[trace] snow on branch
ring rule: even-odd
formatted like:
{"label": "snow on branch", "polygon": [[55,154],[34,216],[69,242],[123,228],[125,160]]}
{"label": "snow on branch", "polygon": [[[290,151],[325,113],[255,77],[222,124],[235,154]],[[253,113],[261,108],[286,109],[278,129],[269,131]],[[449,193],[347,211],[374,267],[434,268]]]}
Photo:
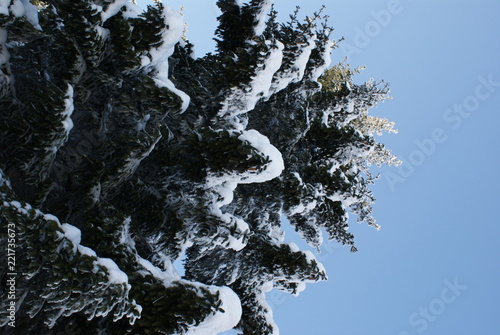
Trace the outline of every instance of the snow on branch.
{"label": "snow on branch", "polygon": [[209,286],[194,282],[187,282],[191,285],[205,287],[213,294],[218,296],[221,302],[220,310],[208,317],[199,325],[188,330],[184,335],[215,335],[232,329],[237,325],[241,318],[242,312],[242,308],[240,299],[236,293],[227,286],[222,286],[222,287],[211,285]]}
{"label": "snow on branch", "polygon": [[[2,204],[2,215],[9,217],[17,217],[16,221],[24,223],[18,226],[20,237],[20,242],[24,240],[29,241],[27,253],[30,257],[30,270],[26,273],[30,279],[42,273],[53,272],[46,287],[42,289],[41,300],[31,306],[28,313],[32,318],[42,309],[49,313],[45,322],[49,328],[53,327],[60,317],[82,312],[86,314],[89,319],[113,313],[115,319],[120,319],[126,316],[132,325],[140,313],[141,307],[128,297],[131,286],[128,281],[128,277],[112,259],[98,257],[93,250],[80,244],[81,238],[81,231],[73,225],[60,223],[58,218],[50,214],[45,214],[38,209],[34,209],[28,204],[23,204],[15,200],[3,199]],[[81,281],[81,277],[87,278],[83,281],[93,283],[84,293],[82,285],[88,285]],[[0,194],[0,198],[5,198],[5,194]],[[60,282],[60,277],[64,278],[64,282]],[[32,250],[36,246],[38,250]],[[81,294],[70,294],[79,292]]]}
{"label": "snow on branch", "polygon": [[34,5],[28,0],[0,0],[0,15],[4,15],[7,16],[12,15],[15,17],[25,17],[30,24],[37,30],[41,30],[41,26],[39,25],[38,12],[38,8]]}
{"label": "snow on branch", "polygon": [[264,158],[268,161],[264,166],[260,167],[240,173],[229,173],[221,175],[209,175],[207,179],[207,187],[215,190],[218,195],[218,200],[214,204],[214,211],[218,213],[221,207],[232,202],[233,198],[233,192],[238,184],[262,183],[273,179],[279,176],[284,169],[284,162],[281,154],[279,150],[271,144],[268,138],[254,129],[242,131],[238,138],[239,140],[252,146],[256,151],[256,153]]}
{"label": "snow on branch", "polygon": [[101,12],[101,17],[102,23],[106,22],[108,19],[114,16],[119,13],[121,9],[122,9],[129,0],[117,0],[109,4],[104,12]]}
{"label": "snow on branch", "polygon": [[260,5],[255,15],[255,19],[256,25],[255,23],[254,31],[255,35],[261,35],[265,29],[266,25],[267,14],[271,8],[274,1],[270,0],[263,0]]}
{"label": "snow on branch", "polygon": [[306,41],[301,43],[299,46],[297,54],[294,58],[291,65],[281,71],[276,72],[273,79],[272,86],[271,90],[269,95],[275,94],[284,89],[290,84],[296,82],[300,81],[304,76],[310,57],[312,51],[316,46],[315,42],[316,36],[315,34],[308,36]]}
{"label": "snow on branch", "polygon": [[[264,61],[258,65],[254,75],[249,85],[248,86],[233,88],[223,104],[221,109],[219,115],[229,118],[243,114],[253,110],[260,99],[269,97],[271,93],[271,87],[273,80],[274,74],[278,71],[281,66],[283,58],[283,50],[284,46],[281,42],[277,42],[275,47],[271,47]],[[270,43],[268,40],[266,43]]]}
{"label": "snow on branch", "polygon": [[185,27],[182,14],[173,10],[167,6],[163,7],[164,24],[165,22],[166,28],[161,35],[162,39],[161,45],[149,51],[151,57],[143,56],[142,59],[142,66],[148,69],[155,69],[154,79],[158,87],[165,87],[181,98],[182,102],[181,109],[183,113],[188,107],[190,102],[190,97],[184,92],[176,88],[168,76],[169,68],[168,59],[174,52],[176,44],[183,41],[182,37],[183,37]]}

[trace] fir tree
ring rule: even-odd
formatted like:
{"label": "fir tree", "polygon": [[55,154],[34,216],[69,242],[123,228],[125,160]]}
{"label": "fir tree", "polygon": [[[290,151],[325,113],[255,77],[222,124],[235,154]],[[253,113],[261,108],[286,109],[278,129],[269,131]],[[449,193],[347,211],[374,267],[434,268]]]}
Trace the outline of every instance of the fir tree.
{"label": "fir tree", "polygon": [[[287,23],[279,23],[271,0],[253,0],[243,4],[233,0],[217,0],[220,11],[216,52],[194,59],[193,46],[184,36],[183,16],[158,2],[143,11],[130,0],[34,1],[0,1],[0,248],[6,251],[15,237],[17,291],[14,300],[1,286],[0,326],[5,334],[58,334],[70,328],[89,334],[184,334],[202,328],[214,334],[233,326],[245,334],[278,334],[264,293],[273,288],[298,295],[306,284],[328,279],[325,270],[312,253],[285,242],[282,227],[284,216],[311,246],[320,249],[323,229],[329,237],[356,250],[353,235],[348,232],[348,213],[356,214],[359,221],[378,228],[371,214],[374,197],[369,188],[376,178],[369,173],[370,165],[400,163],[374,136],[393,131],[393,122],[367,114],[372,106],[387,97],[388,87],[370,82],[356,86],[352,77],[358,72],[341,63],[328,69],[330,54],[336,45],[330,39],[331,29],[320,11],[301,21],[298,9]],[[16,302],[16,327],[12,329],[7,308],[12,301]],[[178,276],[173,264],[185,255],[185,276]],[[1,283],[6,283],[9,271],[5,257],[0,262]]]}

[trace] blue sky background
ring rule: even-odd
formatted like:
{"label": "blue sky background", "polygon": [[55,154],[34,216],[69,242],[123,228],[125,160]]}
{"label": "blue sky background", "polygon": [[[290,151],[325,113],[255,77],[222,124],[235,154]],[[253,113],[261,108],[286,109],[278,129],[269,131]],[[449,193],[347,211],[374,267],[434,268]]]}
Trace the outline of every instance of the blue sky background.
{"label": "blue sky background", "polygon": [[[359,251],[353,255],[347,249],[328,242],[319,257],[329,273],[329,282],[310,285],[298,298],[271,291],[268,296],[282,335],[411,335],[415,334],[444,335],[498,334],[500,329],[500,248],[499,191],[500,57],[500,1],[480,1],[441,0],[437,1],[341,0],[334,1],[314,0],[276,0],[275,4],[284,21],[298,4],[304,17],[324,5],[334,28],[332,39],[346,38],[333,54],[334,63],[346,57],[351,65],[368,67],[354,80],[360,82],[372,78],[390,83],[392,98],[371,111],[375,114],[394,120],[400,134],[385,135],[380,139],[405,162],[400,168],[381,168],[383,176],[373,188],[376,198],[374,216],[383,229],[376,231],[365,225],[351,224]],[[217,13],[214,0],[163,1],[174,10],[183,4],[185,19],[189,25],[187,34],[200,56],[214,47],[212,39]],[[288,241],[298,241],[291,231],[287,236]]]}

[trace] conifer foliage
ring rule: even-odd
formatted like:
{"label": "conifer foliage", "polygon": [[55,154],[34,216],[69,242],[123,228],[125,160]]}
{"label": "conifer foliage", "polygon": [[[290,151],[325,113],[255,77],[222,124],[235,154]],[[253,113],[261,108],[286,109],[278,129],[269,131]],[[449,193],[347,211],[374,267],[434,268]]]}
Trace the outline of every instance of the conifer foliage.
{"label": "conifer foliage", "polygon": [[[374,136],[393,131],[393,123],[367,114],[370,108],[387,97],[387,87],[370,82],[358,86],[351,80],[356,71],[343,64],[330,67],[330,55],[335,45],[330,39],[331,29],[320,12],[301,20],[296,11],[287,23],[279,23],[270,0],[218,0],[221,13],[215,36],[217,47],[214,53],[193,59],[193,46],[184,35],[183,16],[157,1],[144,11],[128,0],[50,0],[31,2],[27,0],[0,0],[0,245],[1,251],[0,328],[4,334],[66,334],[69,328],[84,334],[214,334],[236,327],[244,335],[279,334],[264,293],[273,288],[299,295],[305,284],[327,280],[325,270],[312,253],[285,242],[282,227],[285,216],[305,241],[318,250],[326,236],[356,250],[348,225],[348,212],[356,214],[359,221],[378,228],[370,212],[374,198],[368,186],[376,179],[369,172],[370,165],[400,163]],[[15,267],[9,268],[5,252],[15,240]],[[13,272],[17,280],[14,299],[4,284]],[[184,257],[185,275],[178,275],[172,264]],[[8,308],[13,300],[16,306],[15,329]]]}

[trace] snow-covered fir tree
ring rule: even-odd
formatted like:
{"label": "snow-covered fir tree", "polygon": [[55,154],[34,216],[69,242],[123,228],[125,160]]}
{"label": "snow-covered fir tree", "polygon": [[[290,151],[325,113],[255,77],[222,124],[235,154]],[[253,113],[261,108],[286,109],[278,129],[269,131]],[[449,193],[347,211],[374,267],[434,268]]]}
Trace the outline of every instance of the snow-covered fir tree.
{"label": "snow-covered fir tree", "polygon": [[[0,0],[0,245],[1,251],[0,328],[4,334],[62,334],[70,327],[84,334],[215,334],[235,327],[244,335],[279,334],[264,293],[273,288],[299,295],[305,284],[326,280],[326,271],[311,253],[284,242],[282,221],[285,216],[306,242],[319,250],[325,230],[329,238],[356,249],[353,235],[348,232],[348,213],[356,214],[359,221],[378,228],[371,214],[374,198],[368,186],[376,179],[369,172],[370,165],[400,163],[374,136],[394,131],[391,121],[367,114],[371,108],[387,97],[388,87],[371,82],[355,85],[352,78],[358,72],[341,63],[330,68],[330,55],[337,45],[330,40],[331,30],[320,12],[300,20],[296,11],[287,23],[279,23],[271,0],[219,0],[219,25],[215,33],[217,48],[213,53],[194,59],[192,44],[185,38],[183,16],[157,1],[144,11],[128,0]],[[11,229],[15,230],[16,298],[8,298],[7,279],[11,270],[4,252],[12,243]],[[186,274],[179,277],[172,264],[184,255]],[[15,328],[10,326],[8,307],[13,299],[16,306]]]}

